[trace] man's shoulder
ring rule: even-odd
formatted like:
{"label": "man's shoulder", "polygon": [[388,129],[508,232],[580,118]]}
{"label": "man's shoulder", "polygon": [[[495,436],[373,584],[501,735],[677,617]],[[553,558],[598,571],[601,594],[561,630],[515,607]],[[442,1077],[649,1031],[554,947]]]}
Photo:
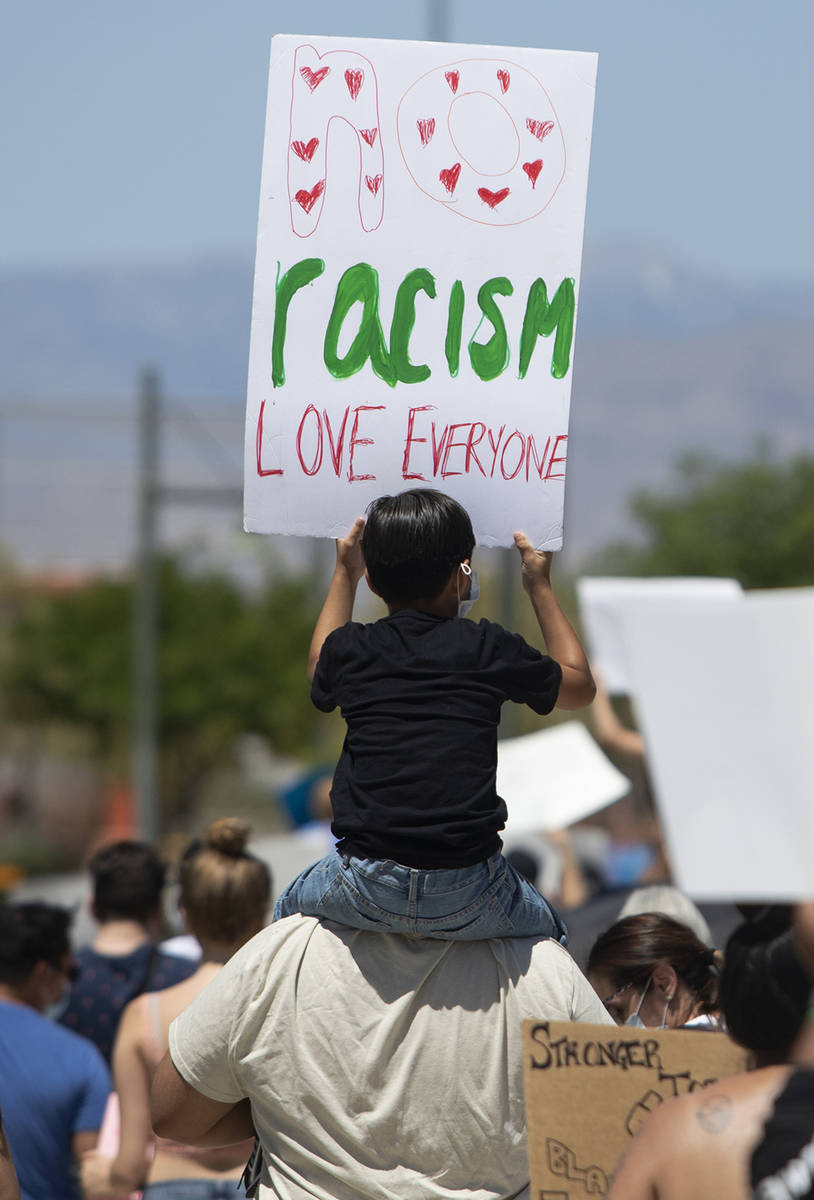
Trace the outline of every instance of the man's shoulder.
{"label": "man's shoulder", "polygon": [[565,947],[553,938],[529,937],[493,939],[494,953],[506,960],[516,974],[516,963],[525,964],[526,968],[522,973],[531,977],[544,976],[548,979],[557,978],[572,980],[576,977],[582,977],[582,973],[573,957]]}
{"label": "man's shoulder", "polygon": [[582,974],[568,951],[553,939],[509,938],[468,941],[450,941],[407,937],[397,934],[358,930],[314,917],[296,914],[268,926],[241,949],[232,961],[237,969],[252,978],[284,975],[295,963],[340,970],[345,978],[377,979],[383,970],[407,988],[412,980],[417,989],[428,973],[439,972],[449,976],[470,977],[473,971],[494,979],[496,973],[517,980],[526,975],[530,981],[545,978],[551,986],[555,980],[569,984]]}
{"label": "man's shoulder", "polygon": [[100,1062],[104,1069],[104,1062],[96,1046],[86,1038],[54,1021],[27,1005],[13,1005],[1,1004],[0,1009],[0,1032],[8,1038],[13,1038],[17,1044],[31,1047],[31,1054],[63,1069],[66,1063],[82,1067],[95,1068]]}

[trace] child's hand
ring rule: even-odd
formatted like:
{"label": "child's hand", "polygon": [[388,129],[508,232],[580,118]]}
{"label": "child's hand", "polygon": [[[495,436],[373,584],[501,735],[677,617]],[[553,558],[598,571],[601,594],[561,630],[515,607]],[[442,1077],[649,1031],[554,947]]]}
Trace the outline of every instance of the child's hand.
{"label": "child's hand", "polygon": [[527,591],[531,591],[537,583],[550,587],[550,572],[553,553],[536,551],[525,534],[519,531],[514,533],[514,540],[521,557],[521,571],[523,584]]}
{"label": "child's hand", "polygon": [[365,566],[362,548],[362,535],[366,519],[360,516],[354,523],[346,538],[336,540],[337,567],[344,570],[355,586],[364,574]]}

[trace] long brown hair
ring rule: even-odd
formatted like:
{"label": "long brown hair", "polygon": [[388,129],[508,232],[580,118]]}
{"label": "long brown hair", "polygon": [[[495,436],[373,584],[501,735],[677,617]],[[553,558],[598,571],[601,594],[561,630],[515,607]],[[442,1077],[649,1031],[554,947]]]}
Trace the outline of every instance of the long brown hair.
{"label": "long brown hair", "polygon": [[205,830],[202,838],[188,847],[179,866],[180,902],[184,909],[189,928],[197,937],[223,943],[231,943],[245,940],[264,925],[271,896],[271,877],[267,864],[245,850],[251,830],[246,823],[236,818],[222,818],[211,823]]}
{"label": "long brown hair", "polygon": [[644,913],[620,919],[596,939],[588,959],[587,974],[601,973],[609,976],[616,989],[629,983],[641,988],[646,985],[656,965],[662,960],[668,963],[699,1006],[698,1011],[704,1013],[714,1011],[718,1006],[719,974],[715,953],[701,941],[688,926],[660,913]]}

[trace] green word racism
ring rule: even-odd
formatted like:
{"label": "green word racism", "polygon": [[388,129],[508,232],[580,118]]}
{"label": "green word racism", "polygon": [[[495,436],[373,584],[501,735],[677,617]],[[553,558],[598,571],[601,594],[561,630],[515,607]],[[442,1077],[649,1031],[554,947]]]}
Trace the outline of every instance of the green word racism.
{"label": "green word racism", "polygon": [[[368,360],[374,373],[388,385],[422,383],[431,376],[430,366],[411,362],[410,341],[416,318],[416,295],[421,292],[434,301],[437,296],[435,277],[425,267],[409,271],[397,288],[388,343],[384,334],[380,313],[378,272],[363,261],[348,268],[339,280],[324,337],[323,360],[329,373],[342,381],[359,372]],[[555,334],[550,372],[557,380],[568,372],[573,337],[575,306],[574,279],[563,278],[550,302],[545,281],[537,277],[529,289],[519,342],[518,377],[525,378],[538,338]],[[513,284],[503,275],[484,281],[476,296],[482,316],[466,347],[473,370],[482,381],[491,381],[503,373],[509,363],[509,343],[505,322],[495,297],[513,295]],[[272,381],[275,388],[285,384],[284,354],[289,309],[297,293],[324,273],[325,262],[317,257],[299,261],[280,276],[278,272],[272,346]],[[444,349],[449,375],[456,377],[460,368],[465,296],[462,282],[456,279],[449,293]],[[358,330],[345,354],[338,352],[341,332],[350,311],[356,303],[362,306]],[[475,340],[485,320],[493,332],[487,341]]]}

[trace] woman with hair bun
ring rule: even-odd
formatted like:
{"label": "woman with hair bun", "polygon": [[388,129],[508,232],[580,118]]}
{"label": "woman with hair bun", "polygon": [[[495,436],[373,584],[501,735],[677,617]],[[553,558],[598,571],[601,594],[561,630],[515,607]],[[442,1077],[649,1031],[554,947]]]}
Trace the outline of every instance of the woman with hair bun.
{"label": "woman with hair bun", "polygon": [[590,982],[618,1024],[666,1028],[685,1027],[719,1029],[718,1009],[719,971],[716,955],[684,924],[660,913],[649,912],[622,918],[598,937],[589,955],[586,972]]}
{"label": "woman with hair bun", "polygon": [[[791,910],[784,906],[758,910],[731,935],[725,950],[721,986],[721,1006],[731,1036],[754,1054],[759,1069],[727,1078],[679,1098],[668,1100],[652,1113],[618,1167],[607,1200],[749,1200],[753,1195],[763,1200],[784,1196],[810,1197],[814,1188],[787,1191],[782,1181],[761,1183],[772,1157],[765,1154],[764,1125],[783,1095],[792,1072],[787,1063],[806,1014],[811,980],[790,933]],[[807,1114],[803,1113],[810,1137],[814,1123],[809,1090]],[[756,1149],[764,1151],[760,1170],[755,1160],[749,1161]]]}
{"label": "woman with hair bun", "polygon": [[125,1008],[113,1051],[113,1074],[121,1112],[121,1132],[118,1154],[112,1159],[94,1151],[83,1158],[81,1175],[86,1195],[96,1196],[142,1190],[147,1200],[231,1200],[252,1146],[252,1141],[220,1149],[199,1149],[156,1137],[152,1132],[150,1109],[151,1077],[166,1050],[169,1027],[176,1016],[198,995],[232,955],[265,926],[271,894],[271,876],[265,863],[245,850],[250,830],[244,822],[228,817],[209,824],[201,840],[192,843],[183,856],[179,871],[180,892],[179,905],[187,926],[202,946],[202,959],[196,972],[184,982],[161,992],[140,995]]}

